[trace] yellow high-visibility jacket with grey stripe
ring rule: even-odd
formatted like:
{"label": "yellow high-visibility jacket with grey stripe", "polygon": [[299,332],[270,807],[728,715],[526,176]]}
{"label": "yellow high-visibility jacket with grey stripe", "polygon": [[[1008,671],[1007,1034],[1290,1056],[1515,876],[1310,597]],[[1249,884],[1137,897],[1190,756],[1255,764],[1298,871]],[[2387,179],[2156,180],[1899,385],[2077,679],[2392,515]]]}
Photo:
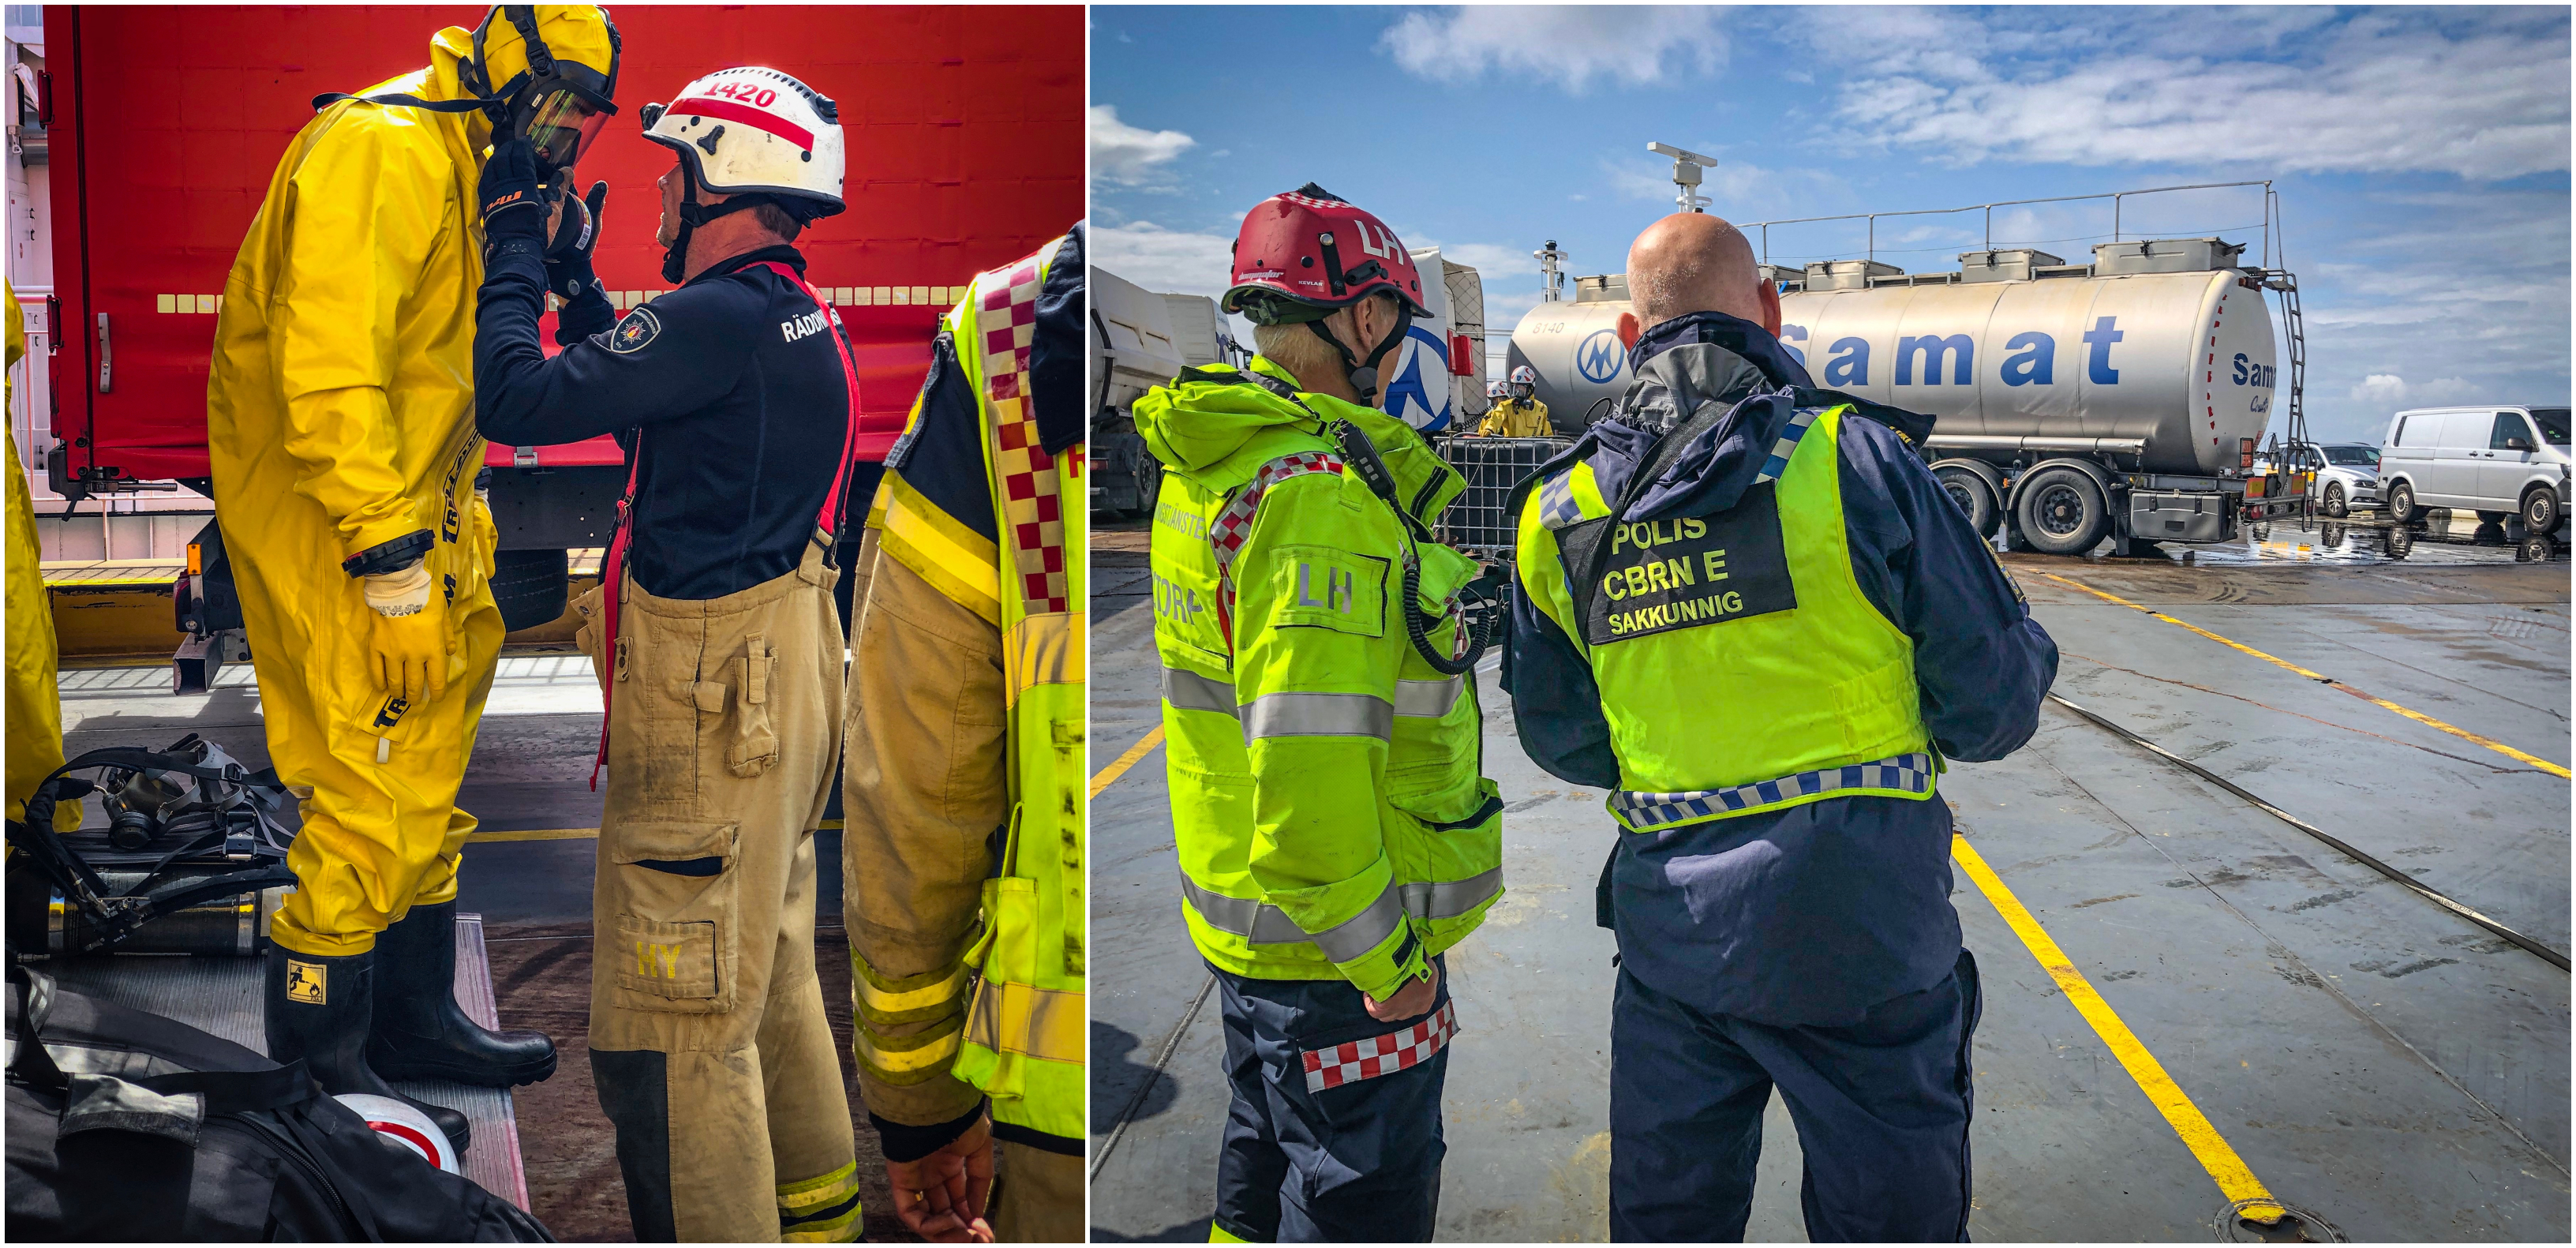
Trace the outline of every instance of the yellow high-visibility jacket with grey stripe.
{"label": "yellow high-visibility jacket with grey stripe", "polygon": [[[845,907],[853,954],[862,1091],[873,1116],[903,1125],[936,1126],[972,1109],[976,1090],[990,1096],[998,1136],[1055,1152],[1078,1151],[1084,1128],[1085,525],[1080,443],[1081,265],[1077,234],[978,278],[966,298],[943,318],[931,371],[872,505],[853,610],[854,695],[845,791]],[[1070,374],[1031,367],[1030,355],[1074,361]]]}
{"label": "yellow high-visibility jacket with grey stripe", "polygon": [[1475,928],[1501,892],[1499,794],[1480,773],[1481,719],[1473,676],[1442,676],[1410,644],[1402,598],[1407,558],[1419,559],[1418,607],[1435,620],[1432,647],[1452,654],[1458,627],[1453,598],[1478,569],[1465,555],[1422,539],[1342,461],[1328,426],[1350,421],[1376,446],[1410,515],[1427,531],[1465,484],[1413,430],[1377,411],[1297,389],[1285,370],[1257,356],[1247,372],[1221,365],[1192,370],[1134,402],[1135,426],[1165,467],[1151,539],[1156,641],[1162,665],[1167,763],[1186,921],[1198,950],[1215,967],[1261,979],[1341,979],[1383,999]]}

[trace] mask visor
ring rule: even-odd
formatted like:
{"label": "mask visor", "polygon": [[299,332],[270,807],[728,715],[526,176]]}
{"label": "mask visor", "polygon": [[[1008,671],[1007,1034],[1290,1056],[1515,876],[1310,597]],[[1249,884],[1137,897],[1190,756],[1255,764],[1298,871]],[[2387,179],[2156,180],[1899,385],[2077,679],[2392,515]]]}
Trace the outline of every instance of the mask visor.
{"label": "mask visor", "polygon": [[604,128],[609,114],[572,89],[568,87],[547,92],[535,101],[523,131],[536,150],[537,159],[554,169],[572,168]]}

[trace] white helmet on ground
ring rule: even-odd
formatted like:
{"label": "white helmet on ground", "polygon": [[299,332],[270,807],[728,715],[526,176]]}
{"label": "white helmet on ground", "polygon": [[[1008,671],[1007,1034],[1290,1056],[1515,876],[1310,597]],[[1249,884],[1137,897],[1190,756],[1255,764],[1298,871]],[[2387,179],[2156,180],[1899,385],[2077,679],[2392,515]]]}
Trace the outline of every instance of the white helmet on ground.
{"label": "white helmet on ground", "polygon": [[370,1094],[338,1094],[335,1099],[359,1115],[372,1129],[392,1143],[413,1153],[437,1168],[451,1174],[462,1174],[453,1144],[427,1115],[415,1107],[394,1098]]}
{"label": "white helmet on ground", "polygon": [[[845,143],[835,103],[788,74],[763,66],[720,70],[689,83],[673,103],[645,105],[640,111],[646,138],[675,150],[689,183],[681,199],[681,233],[665,263],[665,277],[676,282],[691,230],[715,217],[771,202],[803,223],[844,211]],[[698,189],[735,198],[714,206],[699,204]]]}

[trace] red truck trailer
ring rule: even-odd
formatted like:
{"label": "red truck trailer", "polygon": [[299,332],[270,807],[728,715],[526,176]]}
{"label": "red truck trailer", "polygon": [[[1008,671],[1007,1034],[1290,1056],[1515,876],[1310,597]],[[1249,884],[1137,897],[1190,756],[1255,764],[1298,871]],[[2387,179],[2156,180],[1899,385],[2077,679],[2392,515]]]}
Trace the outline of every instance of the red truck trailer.
{"label": "red truck trailer", "polygon": [[[64,6],[47,6],[55,293],[51,304],[54,445],[44,451],[51,489],[73,500],[177,483],[211,498],[204,401],[219,293],[278,159],[322,92],[354,91],[427,63],[429,37],[443,26],[473,27],[485,10],[466,6]],[[760,63],[789,72],[838,102],[848,145],[848,212],[819,223],[800,240],[812,282],[834,301],[860,363],[864,459],[882,460],[925,373],[934,321],[978,271],[1027,253],[1073,224],[1084,210],[1084,23],[1080,7],[612,7],[623,41],[618,114],[577,175],[613,185],[596,267],[621,309],[661,293],[657,179],[671,158],[641,137],[636,109],[719,67]],[[570,549],[603,546],[624,471],[615,442],[606,438],[557,447],[490,447],[491,504],[502,542],[494,589],[512,629],[553,620],[563,609]],[[183,632],[180,685],[203,688],[225,630],[239,628],[214,524],[192,546],[194,573],[174,587]]]}

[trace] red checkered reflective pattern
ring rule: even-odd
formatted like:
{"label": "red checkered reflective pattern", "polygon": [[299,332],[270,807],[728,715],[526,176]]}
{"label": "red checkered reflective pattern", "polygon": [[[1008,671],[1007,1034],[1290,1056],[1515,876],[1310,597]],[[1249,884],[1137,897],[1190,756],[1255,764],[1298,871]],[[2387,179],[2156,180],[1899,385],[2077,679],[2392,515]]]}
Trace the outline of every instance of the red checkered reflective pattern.
{"label": "red checkered reflective pattern", "polygon": [[994,440],[994,463],[1002,491],[1002,521],[1013,529],[1011,547],[1026,614],[1060,613],[1070,610],[1060,473],[1054,458],[1044,452],[1027,386],[1043,249],[1011,265],[979,276],[976,294],[987,404]]}
{"label": "red checkered reflective pattern", "polygon": [[1261,466],[1252,478],[1210,524],[1209,533],[1220,575],[1219,609],[1227,637],[1232,638],[1231,619],[1235,595],[1230,569],[1247,538],[1260,502],[1267,490],[1282,480],[1313,473],[1341,474],[1344,465],[1338,457],[1326,452],[1307,452],[1280,457]]}
{"label": "red checkered reflective pattern", "polygon": [[1398,1032],[1304,1053],[1302,1057],[1309,1092],[1318,1092],[1410,1068],[1436,1055],[1458,1030],[1453,999],[1430,1017]]}

